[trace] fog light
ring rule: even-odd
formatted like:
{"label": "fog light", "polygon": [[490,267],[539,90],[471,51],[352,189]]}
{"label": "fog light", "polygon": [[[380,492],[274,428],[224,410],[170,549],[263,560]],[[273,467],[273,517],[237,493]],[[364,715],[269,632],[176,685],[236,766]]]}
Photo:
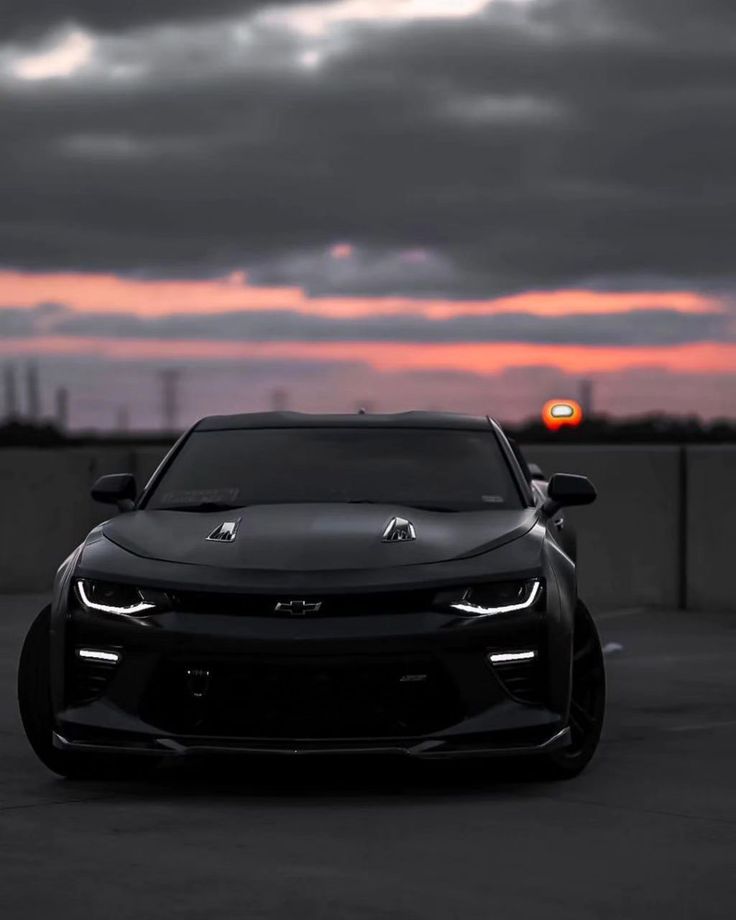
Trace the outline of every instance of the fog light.
{"label": "fog light", "polygon": [[78,657],[85,660],[102,662],[114,664],[118,663],[120,659],[120,655],[116,652],[96,649],[78,648],[77,653]]}
{"label": "fog light", "polygon": [[487,656],[490,662],[494,664],[525,661],[529,661],[536,658],[537,652],[533,650],[524,651],[503,653],[492,653]]}

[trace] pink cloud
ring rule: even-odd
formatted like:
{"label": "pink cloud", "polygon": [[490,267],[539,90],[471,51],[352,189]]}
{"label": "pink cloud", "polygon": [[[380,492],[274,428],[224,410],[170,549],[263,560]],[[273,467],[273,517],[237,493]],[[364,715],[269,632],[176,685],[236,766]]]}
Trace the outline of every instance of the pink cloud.
{"label": "pink cloud", "polygon": [[354,253],[354,248],[350,243],[335,243],[330,249],[330,254],[332,258],[339,260],[343,260],[351,258]]}

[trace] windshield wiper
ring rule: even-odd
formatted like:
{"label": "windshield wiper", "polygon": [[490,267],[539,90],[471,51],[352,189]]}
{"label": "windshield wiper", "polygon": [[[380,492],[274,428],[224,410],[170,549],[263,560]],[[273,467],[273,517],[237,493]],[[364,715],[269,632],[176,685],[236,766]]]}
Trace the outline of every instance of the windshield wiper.
{"label": "windshield wiper", "polygon": [[401,503],[406,507],[422,510],[442,512],[450,513],[454,513],[460,510],[457,507],[448,505],[435,505],[427,503],[414,502],[409,502]]}
{"label": "windshield wiper", "polygon": [[403,507],[432,511],[445,512],[455,512],[459,510],[455,507],[450,505],[442,505],[413,501],[390,500],[356,499],[347,499],[343,503],[352,504],[373,504],[396,505]]}
{"label": "windshield wiper", "polygon": [[173,511],[198,512],[208,512],[227,511],[239,509],[247,506],[244,505],[235,505],[230,503],[226,503],[207,501],[208,502],[193,503],[189,504],[185,503],[160,507],[150,510]]}
{"label": "windshield wiper", "polygon": [[[392,505],[402,507],[431,511],[451,513],[461,510],[454,506],[419,502],[387,499],[383,500],[373,499],[342,499],[336,503],[346,504]],[[206,502],[173,504],[150,509],[149,510],[195,512],[221,512],[241,509],[250,506],[246,504],[237,504],[208,501]],[[258,504],[282,504],[276,500],[268,502],[258,502]],[[321,501],[313,503],[325,503]],[[326,503],[331,503],[328,499]]]}

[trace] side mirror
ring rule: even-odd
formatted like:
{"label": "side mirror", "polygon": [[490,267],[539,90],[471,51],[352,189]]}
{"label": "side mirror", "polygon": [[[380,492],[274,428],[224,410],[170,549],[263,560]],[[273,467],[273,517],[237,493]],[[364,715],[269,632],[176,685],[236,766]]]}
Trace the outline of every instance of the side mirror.
{"label": "side mirror", "polygon": [[528,462],[528,467],[532,480],[537,481],[546,481],[546,476],[539,465],[532,462]]}
{"label": "side mirror", "polygon": [[559,473],[553,475],[549,481],[547,500],[542,509],[549,515],[556,513],[561,507],[577,506],[590,504],[595,501],[597,494],[596,489],[588,478],[581,475]]}
{"label": "side mirror", "polygon": [[96,481],[91,490],[91,496],[95,501],[106,504],[116,504],[121,511],[132,510],[137,494],[137,487],[135,477],[130,474],[112,474],[103,476]]}

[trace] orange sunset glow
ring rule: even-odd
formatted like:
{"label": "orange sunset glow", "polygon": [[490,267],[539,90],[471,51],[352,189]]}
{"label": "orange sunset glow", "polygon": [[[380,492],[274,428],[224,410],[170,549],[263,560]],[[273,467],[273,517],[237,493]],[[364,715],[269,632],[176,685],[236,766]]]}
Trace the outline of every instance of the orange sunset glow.
{"label": "orange sunset glow", "polygon": [[296,310],[329,317],[356,317],[383,314],[418,314],[433,318],[444,318],[459,313],[527,313],[543,316],[620,313],[636,310],[672,309],[695,313],[719,312],[722,308],[718,299],[689,291],[610,292],[580,289],[525,292],[509,296],[479,300],[457,300],[387,296],[365,297],[309,296],[302,288],[252,286],[244,272],[223,278],[203,280],[163,280],[127,278],[109,274],[61,273],[30,273],[0,270],[0,306],[31,307],[43,302],[57,302],[79,312],[122,312],[140,316],[162,316],[176,314],[215,313],[250,310]]}
{"label": "orange sunset glow", "polygon": [[111,359],[159,359],[168,361],[209,359],[278,358],[334,362],[361,362],[379,371],[406,370],[445,370],[486,374],[496,374],[508,368],[532,366],[557,367],[569,373],[609,372],[640,367],[656,368],[684,373],[731,372],[736,368],[736,343],[704,343],[662,347],[565,346],[518,343],[406,344],[402,343],[346,342],[305,343],[301,342],[153,341],[147,340],[56,337],[43,337],[30,340],[8,338],[0,342],[0,355],[87,355]]}

